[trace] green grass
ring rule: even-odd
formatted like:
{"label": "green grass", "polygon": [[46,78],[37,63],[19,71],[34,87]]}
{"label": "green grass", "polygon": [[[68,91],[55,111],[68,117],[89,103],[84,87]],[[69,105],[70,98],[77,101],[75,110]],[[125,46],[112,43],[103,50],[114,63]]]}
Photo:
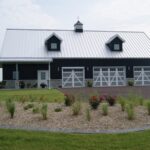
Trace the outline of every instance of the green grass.
{"label": "green grass", "polygon": [[38,132],[10,130],[8,130],[0,129],[0,150],[149,150],[150,146],[150,141],[149,143],[150,135],[150,131],[138,132],[134,133],[122,134],[72,134],[54,133]]}
{"label": "green grass", "polygon": [[10,98],[14,98],[16,100],[20,100],[18,99],[22,96],[30,96],[28,97],[32,96],[36,102],[37,99],[38,101],[40,97],[43,96],[44,96],[47,102],[62,102],[64,99],[64,94],[61,92],[55,89],[49,89],[51,90],[47,89],[25,89],[23,90],[1,90],[0,93],[0,101],[6,100],[6,99]]}

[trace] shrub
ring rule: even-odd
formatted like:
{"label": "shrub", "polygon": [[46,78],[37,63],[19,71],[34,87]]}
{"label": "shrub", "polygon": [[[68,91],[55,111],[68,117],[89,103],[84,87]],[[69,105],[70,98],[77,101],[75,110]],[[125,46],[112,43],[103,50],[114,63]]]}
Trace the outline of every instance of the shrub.
{"label": "shrub", "polygon": [[92,87],[93,84],[92,81],[87,81],[87,87]]}
{"label": "shrub", "polygon": [[150,101],[146,103],[148,104],[147,105],[148,115],[150,115]]}
{"label": "shrub", "polygon": [[114,106],[116,102],[116,97],[114,96],[106,96],[106,100],[109,104],[110,106]]}
{"label": "shrub", "polygon": [[98,100],[97,96],[91,96],[89,100],[89,104],[90,104],[92,109],[97,109],[100,103],[99,98]]}
{"label": "shrub", "polygon": [[64,97],[65,103],[66,106],[71,106],[75,101],[75,97],[73,95],[69,94],[65,94],[65,99]]}
{"label": "shrub", "polygon": [[100,104],[102,102],[104,102],[106,101],[106,99],[107,96],[106,95],[103,95],[99,97]]}
{"label": "shrub", "polygon": [[86,110],[86,117],[87,121],[90,121],[91,119],[90,109],[88,107]]}
{"label": "shrub", "polygon": [[132,103],[128,104],[126,107],[126,111],[128,116],[128,120],[133,120],[135,115],[134,112],[134,108]]}
{"label": "shrub", "polygon": [[14,117],[15,109],[15,103],[10,99],[9,98],[6,102],[6,106],[8,111],[10,114],[10,118],[13,118]]}
{"label": "shrub", "polygon": [[43,83],[41,83],[40,86],[42,88],[46,88],[47,86],[47,84]]}
{"label": "shrub", "polygon": [[56,112],[61,112],[62,110],[63,109],[59,106],[58,106],[53,110]]}
{"label": "shrub", "polygon": [[132,80],[128,80],[128,86],[133,86],[134,85],[134,81]]}
{"label": "shrub", "polygon": [[24,110],[27,110],[34,107],[34,104],[30,103],[28,104],[25,106],[24,105]]}
{"label": "shrub", "polygon": [[124,111],[125,111],[126,102],[124,98],[121,97],[119,100],[119,102],[121,106],[121,110]]}
{"label": "shrub", "polygon": [[77,114],[78,116],[81,110],[81,103],[78,101],[76,101],[72,106],[73,115],[77,116]]}
{"label": "shrub", "polygon": [[109,115],[108,114],[108,103],[103,103],[102,106],[102,114],[105,116]]}
{"label": "shrub", "polygon": [[22,90],[23,89],[25,88],[25,84],[24,81],[19,81],[19,86]]}
{"label": "shrub", "polygon": [[26,86],[27,84],[27,88],[31,88],[31,83],[27,83]]}
{"label": "shrub", "polygon": [[47,116],[48,106],[47,104],[43,104],[41,110],[41,115],[42,113],[43,120],[47,120]]}
{"label": "shrub", "polygon": [[39,113],[40,111],[39,107],[34,107],[32,110],[33,113]]}

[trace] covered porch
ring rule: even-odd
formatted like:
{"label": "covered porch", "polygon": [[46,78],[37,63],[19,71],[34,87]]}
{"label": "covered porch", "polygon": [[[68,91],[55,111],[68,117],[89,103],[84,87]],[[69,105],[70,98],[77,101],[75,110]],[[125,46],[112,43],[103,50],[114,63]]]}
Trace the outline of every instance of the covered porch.
{"label": "covered porch", "polygon": [[3,77],[3,81],[1,82],[5,83],[5,87],[6,89],[11,88],[19,89],[20,88],[50,88],[52,87],[51,82],[51,64],[52,60],[45,62],[13,62],[5,63],[1,64],[2,70],[3,68],[3,74],[2,72]]}

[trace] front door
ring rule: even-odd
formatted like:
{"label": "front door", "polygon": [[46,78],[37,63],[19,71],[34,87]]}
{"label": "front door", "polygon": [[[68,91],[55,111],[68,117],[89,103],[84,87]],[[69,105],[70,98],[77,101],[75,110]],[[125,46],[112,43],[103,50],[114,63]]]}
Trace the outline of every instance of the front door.
{"label": "front door", "polygon": [[43,83],[44,85],[45,83],[46,87],[48,87],[48,78],[49,80],[48,76],[49,74],[47,70],[39,70],[38,73],[38,88],[40,88]]}

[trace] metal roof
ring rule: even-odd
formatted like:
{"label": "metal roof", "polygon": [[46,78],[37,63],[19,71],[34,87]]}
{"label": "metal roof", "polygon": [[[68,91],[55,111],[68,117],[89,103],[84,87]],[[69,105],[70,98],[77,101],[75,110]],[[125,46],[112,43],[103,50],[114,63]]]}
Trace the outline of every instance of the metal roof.
{"label": "metal roof", "polygon": [[[147,35],[143,32],[134,32],[112,31],[85,31],[82,33],[77,33],[72,30],[63,30],[31,29],[7,29],[2,48],[0,52],[0,62],[7,61],[48,61],[54,58],[150,58],[150,40]],[[45,40],[49,37],[54,33],[62,39],[61,48],[61,52],[49,52],[45,47]],[[105,44],[109,39],[115,35],[119,35],[119,36],[126,41],[123,45],[123,52],[118,52],[110,51]]]}

